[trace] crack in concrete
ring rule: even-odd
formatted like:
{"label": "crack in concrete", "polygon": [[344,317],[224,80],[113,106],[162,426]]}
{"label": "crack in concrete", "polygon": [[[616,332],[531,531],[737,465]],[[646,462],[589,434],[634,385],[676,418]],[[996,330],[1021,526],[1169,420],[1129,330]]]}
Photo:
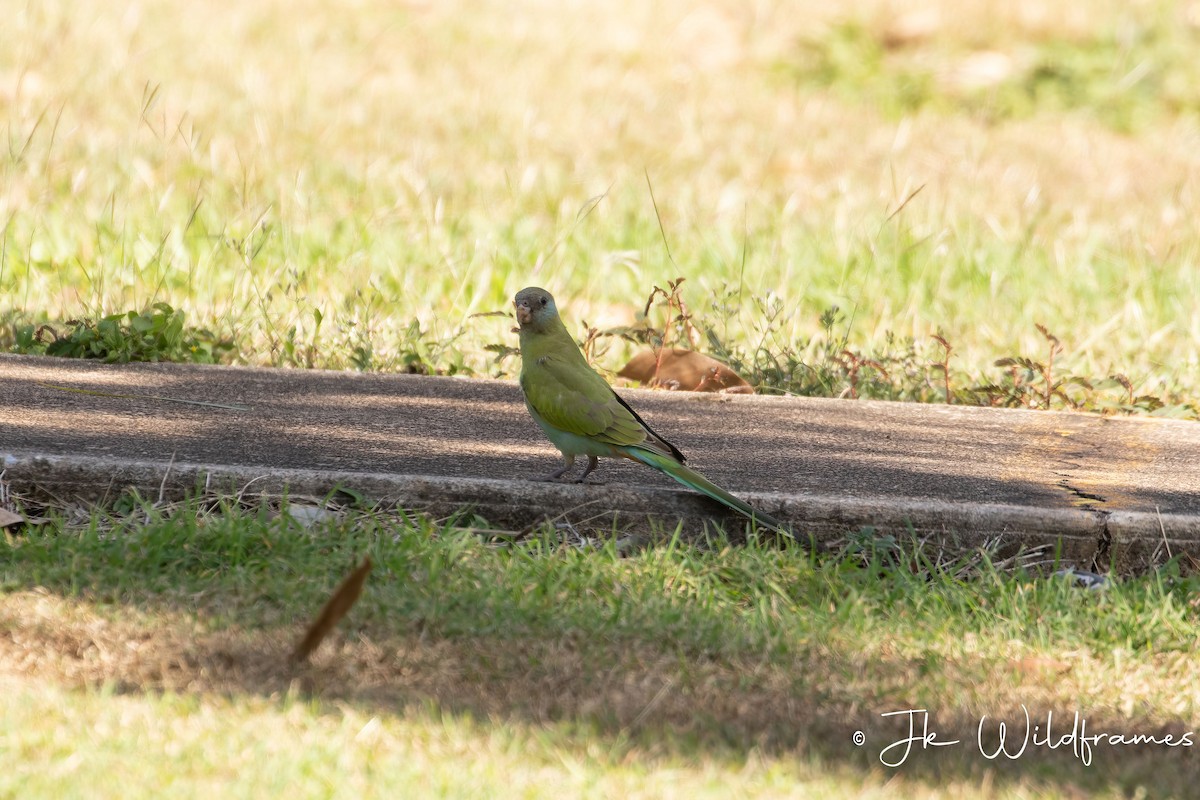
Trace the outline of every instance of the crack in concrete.
{"label": "crack in concrete", "polygon": [[1061,476],[1057,485],[1075,496],[1085,502],[1077,503],[1079,507],[1087,508],[1090,510],[1099,510],[1094,508],[1090,503],[1103,503],[1107,502],[1106,498],[1100,495],[1086,491],[1075,486],[1071,485],[1069,477],[1065,476],[1061,473],[1056,473]]}
{"label": "crack in concrete", "polygon": [[1109,528],[1109,518],[1112,512],[1107,510],[1094,509],[1098,515],[1101,525],[1096,548],[1092,563],[1092,570],[1096,572],[1105,572],[1112,566],[1110,554],[1113,538]]}
{"label": "crack in concrete", "polygon": [[1109,521],[1112,511],[1099,505],[1108,502],[1104,496],[1084,490],[1070,483],[1070,476],[1061,472],[1055,472],[1060,477],[1056,485],[1068,492],[1076,498],[1076,507],[1094,514],[1101,526],[1097,536],[1097,543],[1091,566],[1092,570],[1102,572],[1108,569],[1113,538],[1109,528]]}

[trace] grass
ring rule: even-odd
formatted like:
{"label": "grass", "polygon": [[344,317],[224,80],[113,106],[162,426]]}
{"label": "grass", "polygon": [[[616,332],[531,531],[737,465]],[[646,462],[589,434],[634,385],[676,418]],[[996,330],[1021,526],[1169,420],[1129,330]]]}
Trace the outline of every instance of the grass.
{"label": "grass", "polygon": [[[936,334],[952,344],[961,389],[1003,384],[997,359],[1044,359],[1043,325],[1065,344],[1063,368],[1093,384],[1121,375],[1135,388],[1098,401],[1097,407],[1139,406],[1129,398],[1153,397],[1171,413],[1195,414],[1199,353],[1196,211],[1194,27],[1181,3],[1091,4],[1086,15],[1070,3],[932,4],[915,11],[865,1],[836,7],[657,4],[654,9],[512,9],[503,4],[428,7],[311,2],[295,15],[278,5],[213,7],[223,24],[205,24],[183,3],[123,15],[100,3],[42,3],[13,16],[18,46],[0,54],[0,92],[8,111],[0,225],[0,341],[13,348],[26,326],[145,313],[164,302],[228,349],[221,359],[260,364],[497,375],[512,372],[491,353],[513,343],[507,319],[476,314],[505,309],[516,288],[541,283],[556,293],[573,329],[630,326],[650,288],[681,276],[694,319],[729,351],[842,372],[823,352],[886,364],[914,350],[922,374],[942,356]],[[757,378],[776,390],[844,394],[854,381],[803,381],[751,367]],[[922,400],[924,383],[901,368],[876,395]],[[631,350],[625,343],[606,352],[600,365],[615,370]],[[994,83],[980,87],[966,78],[1003,61]],[[841,313],[829,336],[822,317],[835,305]]]}
{"label": "grass", "polygon": [[[915,753],[896,770],[879,765],[878,753],[904,729],[878,715],[891,710],[928,707],[944,737],[972,741],[980,715],[1018,721],[1022,702],[1037,716],[1083,714],[1093,731],[1180,735],[1196,726],[1194,580],[1170,571],[1083,591],[1067,580],[995,565],[983,554],[939,565],[919,546],[859,537],[841,552],[817,557],[793,547],[665,544],[630,555],[566,545],[552,530],[504,544],[431,520],[356,510],[307,525],[271,508],[196,501],[166,508],[62,515],[9,539],[0,562],[0,669],[6,682],[0,750],[13,765],[0,785],[23,795],[69,796],[115,769],[125,775],[121,796],[217,791],[235,797],[298,791],[304,796],[388,795],[418,781],[436,794],[643,796],[812,793],[827,796],[888,796],[899,788],[927,796],[1112,796],[1185,794],[1196,772],[1186,747],[1100,747],[1091,767],[1047,747],[1004,766],[985,760],[973,746]],[[361,600],[308,667],[289,663],[290,649],[342,574],[365,553],[377,564]],[[869,737],[863,748],[852,743],[856,729]]]}
{"label": "grass", "polygon": [[[1200,391],[1198,82],[1194,3],[952,2],[558,4],[321,2],[116,5],[48,0],[9,10],[0,73],[0,349],[76,356],[511,376],[510,296],[526,284],[548,287],[599,366],[615,371],[637,345],[684,336],[773,392],[1196,417]],[[980,715],[1082,711],[1095,731],[1176,732],[1197,725],[1194,581],[1168,569],[1091,592],[983,556],[939,566],[915,543],[892,546],[864,537],[821,559],[787,548],[665,545],[625,557],[609,546],[579,552],[551,534],[502,546],[450,525],[358,513],[313,527],[233,504],[144,510],[136,505],[24,527],[0,545],[0,796],[92,796],[122,775],[121,796],[397,796],[417,785],[442,795],[974,797],[1189,796],[1197,770],[1187,748],[1111,747],[1086,768],[1063,748],[992,763],[968,747],[921,751],[895,771],[879,764],[880,742],[900,733],[883,711],[928,706],[945,737],[970,739]],[[309,667],[291,667],[286,657],[310,615],[364,552],[377,563],[362,600]]]}
{"label": "grass", "polygon": [[1081,114],[1117,132],[1133,134],[1200,108],[1195,62],[1186,55],[1200,40],[1195,23],[1180,26],[1179,9],[1174,3],[1159,3],[1111,17],[1103,15],[1086,29],[1073,32],[1052,30],[1015,32],[1004,28],[974,31],[970,37],[944,35],[944,23],[933,14],[916,12],[866,24],[861,20],[844,20],[801,39],[793,53],[780,61],[781,72],[797,83],[833,91],[848,100],[868,103],[899,119],[928,108],[947,114],[967,114],[995,124],[1042,115]]}

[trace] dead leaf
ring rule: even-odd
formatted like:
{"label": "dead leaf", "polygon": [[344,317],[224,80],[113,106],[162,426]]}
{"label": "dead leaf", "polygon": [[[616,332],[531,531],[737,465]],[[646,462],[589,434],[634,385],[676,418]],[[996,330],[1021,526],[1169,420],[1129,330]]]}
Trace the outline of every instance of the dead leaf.
{"label": "dead leaf", "polygon": [[372,563],[369,556],[363,558],[363,562],[345,578],[327,602],[318,616],[309,628],[304,638],[297,646],[291,657],[294,662],[303,662],[309,657],[360,597],[367,577],[372,568]]}
{"label": "dead leaf", "polygon": [[24,522],[25,520],[22,516],[4,508],[0,508],[0,528],[3,528]]}
{"label": "dead leaf", "polygon": [[673,348],[659,352],[643,351],[635,355],[617,374],[648,386],[666,388],[671,390],[738,393],[753,393],[753,386],[726,365],[710,357],[695,351]]}

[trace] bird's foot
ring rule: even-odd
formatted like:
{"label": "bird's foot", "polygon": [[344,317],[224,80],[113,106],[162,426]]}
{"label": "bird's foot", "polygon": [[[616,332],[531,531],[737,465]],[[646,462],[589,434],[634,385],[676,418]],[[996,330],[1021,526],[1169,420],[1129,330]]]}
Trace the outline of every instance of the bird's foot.
{"label": "bird's foot", "polygon": [[545,475],[529,479],[536,482],[553,482],[558,481],[574,466],[575,456],[564,456],[563,465],[558,469]]}
{"label": "bird's foot", "polygon": [[596,468],[598,464],[598,458],[595,456],[589,456],[588,464],[584,471],[575,482],[578,483],[584,483],[586,479]]}

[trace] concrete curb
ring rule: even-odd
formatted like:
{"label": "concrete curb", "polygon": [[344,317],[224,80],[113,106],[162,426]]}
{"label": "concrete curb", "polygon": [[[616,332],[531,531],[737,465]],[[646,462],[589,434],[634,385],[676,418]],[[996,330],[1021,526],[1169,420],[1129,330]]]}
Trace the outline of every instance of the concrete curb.
{"label": "concrete curb", "polygon": [[[682,518],[690,534],[712,521],[731,531],[745,530],[743,520],[641,465],[611,459],[597,476],[605,485],[544,485],[522,479],[545,472],[558,456],[525,410],[517,385],[506,382],[384,374],[146,364],[109,365],[77,360],[0,355],[0,457],[7,453],[7,479],[22,491],[33,489],[92,502],[131,486],[154,498],[162,487],[173,499],[204,485],[222,490],[323,495],[340,483],[375,501],[448,515],[470,505],[495,526],[519,530],[549,516],[599,531],[673,529]],[[1191,422],[1016,409],[621,390],[642,414],[685,451],[696,469],[819,543],[836,542],[868,526],[883,534],[920,536],[933,546],[967,551],[988,543],[1003,555],[1048,544],[1071,565],[1136,571],[1184,554],[1197,559],[1183,566],[1200,569],[1200,425]],[[236,403],[236,409],[194,405],[196,401]]]}
{"label": "concrete curb", "polygon": [[[744,521],[708,499],[683,490],[606,485],[550,484],[519,480],[307,470],[57,456],[28,452],[0,452],[4,477],[16,492],[35,497],[91,503],[112,500],[131,487],[146,497],[176,500],[205,491],[230,495],[279,497],[285,494],[324,497],[342,486],[379,503],[446,516],[468,508],[498,527],[520,531],[547,519],[568,521],[583,531],[647,535],[682,520],[686,529],[701,530],[706,521],[717,521],[729,530],[744,531]],[[1166,552],[1199,556],[1200,520],[1190,517],[1129,512],[1104,512],[1087,509],[1039,509],[999,504],[968,504],[920,500],[897,502],[896,498],[848,498],[801,494],[746,493],[746,500],[789,523],[819,546],[829,545],[867,526],[882,534],[911,534],[940,542],[951,552],[964,552],[993,542],[1002,554],[1043,546],[1067,564],[1136,572],[1161,561]]]}

